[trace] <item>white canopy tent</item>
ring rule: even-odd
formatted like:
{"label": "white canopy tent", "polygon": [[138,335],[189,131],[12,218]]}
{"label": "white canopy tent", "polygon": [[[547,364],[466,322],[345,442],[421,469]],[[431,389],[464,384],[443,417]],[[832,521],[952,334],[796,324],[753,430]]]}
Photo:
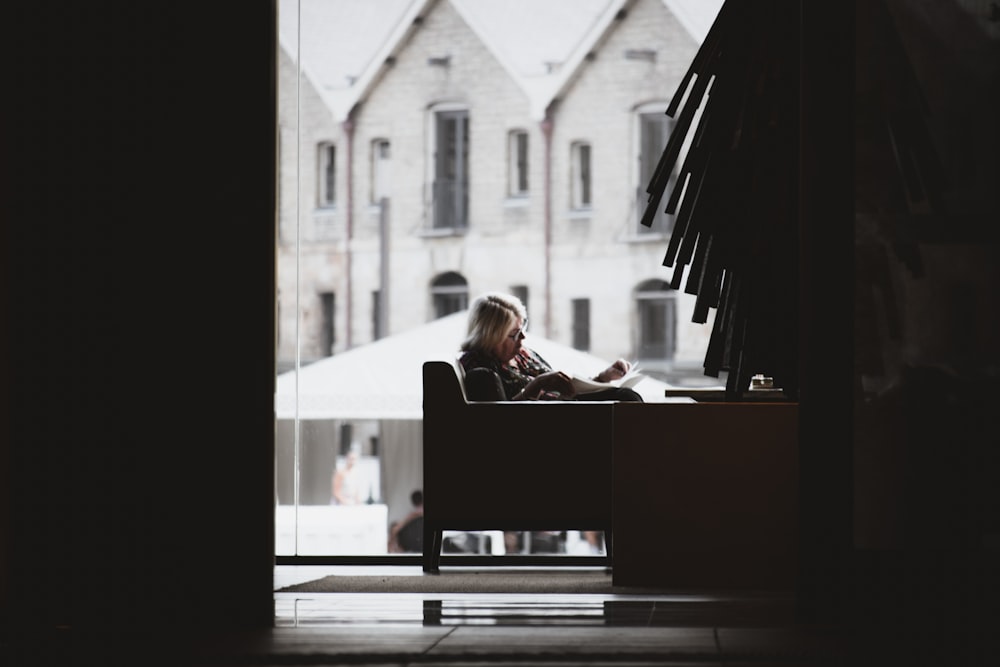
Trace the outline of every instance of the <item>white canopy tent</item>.
{"label": "white canopy tent", "polygon": [[[391,419],[418,420],[422,418],[422,365],[426,360],[453,359],[466,332],[468,312],[463,311],[449,315],[426,324],[319,361],[295,371],[285,372],[277,377],[275,403],[276,416],[280,419]],[[593,375],[608,367],[609,361],[535,335],[529,331],[524,344],[536,351],[557,369],[584,375]],[[662,401],[667,384],[652,378],[646,378],[634,388],[647,401]]]}

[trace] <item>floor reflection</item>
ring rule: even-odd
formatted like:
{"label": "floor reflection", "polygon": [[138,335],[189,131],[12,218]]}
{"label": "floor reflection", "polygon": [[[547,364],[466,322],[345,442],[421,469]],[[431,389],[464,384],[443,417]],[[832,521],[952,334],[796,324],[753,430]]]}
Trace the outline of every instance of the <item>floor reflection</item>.
{"label": "floor reflection", "polygon": [[792,599],[778,596],[747,596],[733,597],[677,596],[650,598],[610,598],[594,595],[550,595],[482,594],[442,595],[400,594],[351,594],[329,593],[316,595],[277,594],[275,598],[277,627],[316,627],[346,625],[499,626],[532,626],[703,627],[723,625],[729,627],[762,627],[786,625],[793,622]]}

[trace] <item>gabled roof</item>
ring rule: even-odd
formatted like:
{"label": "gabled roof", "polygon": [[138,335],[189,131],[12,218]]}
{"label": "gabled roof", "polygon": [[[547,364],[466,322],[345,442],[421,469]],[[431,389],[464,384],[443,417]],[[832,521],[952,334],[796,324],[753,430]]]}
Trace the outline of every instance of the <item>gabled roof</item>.
{"label": "gabled roof", "polygon": [[533,117],[541,120],[554,97],[576,70],[596,41],[604,34],[618,12],[630,0],[449,0],[462,17],[527,95]]}
{"label": "gabled roof", "polygon": [[279,45],[296,62],[301,58],[300,66],[338,121],[345,120],[356,103],[365,96],[385,61],[413,28],[414,20],[435,0],[279,0]]}
{"label": "gabled roof", "polygon": [[[554,99],[562,93],[579,70],[586,56],[608,36],[620,11],[634,5],[637,0],[449,0],[528,96],[533,118],[541,119]],[[697,45],[703,41],[724,0],[660,0],[690,34]]]}
{"label": "gabled roof", "polygon": [[[345,120],[354,106],[365,97],[378,80],[385,61],[403,48],[417,18],[428,11],[438,2],[449,2],[528,97],[532,116],[541,120],[549,106],[575,76],[588,53],[608,35],[620,10],[634,4],[633,0],[279,0],[279,43],[295,61],[301,48],[302,69],[327,104],[336,120]],[[700,44],[724,0],[660,0]],[[300,24],[301,37],[294,28]]]}
{"label": "gabled roof", "polygon": [[725,0],[662,0],[662,2],[694,39],[699,45],[703,42]]}

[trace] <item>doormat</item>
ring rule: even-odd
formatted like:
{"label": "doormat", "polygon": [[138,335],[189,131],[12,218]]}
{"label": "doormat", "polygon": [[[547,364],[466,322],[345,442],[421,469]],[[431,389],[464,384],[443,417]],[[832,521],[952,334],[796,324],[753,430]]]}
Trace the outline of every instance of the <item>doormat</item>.
{"label": "doormat", "polygon": [[613,587],[611,574],[603,569],[577,571],[555,570],[466,570],[454,572],[444,571],[438,574],[402,575],[331,575],[315,580],[281,588],[276,592],[317,593],[455,593],[558,594],[620,594],[645,593],[633,588]]}

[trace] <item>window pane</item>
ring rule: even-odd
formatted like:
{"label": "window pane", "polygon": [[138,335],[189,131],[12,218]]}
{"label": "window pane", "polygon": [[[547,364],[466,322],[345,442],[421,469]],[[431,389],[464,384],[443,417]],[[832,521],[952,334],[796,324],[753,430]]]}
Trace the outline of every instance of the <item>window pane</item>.
{"label": "window pane", "polygon": [[572,311],[573,348],[589,352],[590,346],[590,299],[574,299],[572,302]]}
{"label": "window pane", "polygon": [[466,279],[458,273],[449,272],[439,276],[434,280],[431,288],[435,317],[439,318],[449,314],[463,310],[468,307],[468,287]]}
{"label": "window pane", "polygon": [[468,207],[468,114],[464,111],[449,111],[436,113],[436,132],[435,181],[433,186],[434,202],[434,227],[461,229],[467,227]]}
{"label": "window pane", "polygon": [[335,147],[331,144],[321,144],[320,149],[320,168],[319,173],[321,181],[319,189],[321,206],[331,206],[335,204],[336,180],[336,154]]}
{"label": "window pane", "polygon": [[390,196],[389,188],[390,180],[389,170],[390,162],[390,143],[386,140],[377,140],[372,143],[371,156],[371,203],[378,204],[382,199]]}
{"label": "window pane", "polygon": [[669,360],[673,358],[676,346],[676,307],[675,300],[671,297],[646,294],[640,294],[637,304],[639,323],[639,345],[638,354],[640,359],[657,360]]}
{"label": "window pane", "polygon": [[333,347],[335,340],[335,295],[332,293],[322,293],[320,296],[322,318],[320,336],[320,354],[323,356],[331,356],[333,353]]}
{"label": "window pane", "polygon": [[528,190],[528,132],[518,130],[511,133],[509,141],[508,157],[509,163],[509,177],[508,194],[513,195],[525,194]]}
{"label": "window pane", "polygon": [[591,203],[591,147],[585,144],[580,146],[579,156],[580,162],[581,198],[580,202],[582,206],[589,206]]}
{"label": "window pane", "polygon": [[[648,194],[646,190],[654,175],[658,163],[668,142],[672,120],[662,112],[640,114],[640,133],[639,144],[640,157],[639,182],[637,186],[637,223],[641,220],[648,203]],[[672,229],[674,216],[666,214],[664,210],[677,178],[678,162],[671,174],[665,194],[659,205],[659,209],[650,226],[636,224],[639,233],[669,233]]]}

